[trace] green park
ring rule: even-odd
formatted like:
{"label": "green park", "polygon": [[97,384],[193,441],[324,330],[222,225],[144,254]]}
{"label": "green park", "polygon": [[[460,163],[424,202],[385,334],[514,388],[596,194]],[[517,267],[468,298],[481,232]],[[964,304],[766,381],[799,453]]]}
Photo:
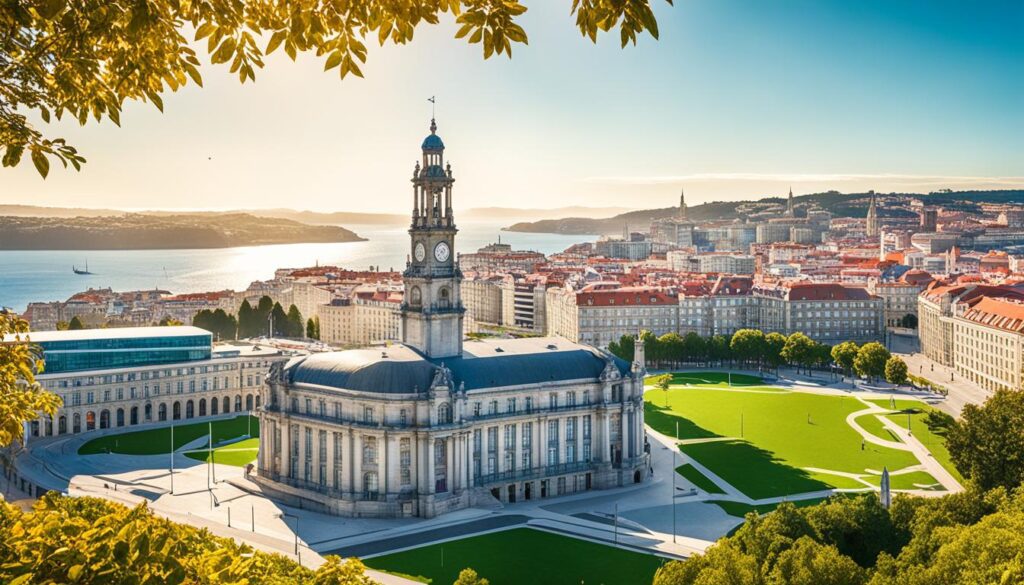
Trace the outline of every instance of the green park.
{"label": "green park", "polygon": [[[175,451],[199,439],[208,438],[201,447],[184,453],[187,457],[201,461],[208,462],[210,450],[216,463],[239,466],[243,466],[253,461],[258,453],[259,441],[259,421],[257,417],[242,415],[236,417],[204,422],[175,425],[156,428],[107,435],[93,439],[80,446],[78,455],[110,453],[129,455],[158,455],[171,453],[173,432],[173,447]],[[213,449],[208,449],[209,439],[212,432]]]}
{"label": "green park", "polygon": [[[940,483],[927,472],[912,468],[921,464],[913,452],[900,448],[898,436],[884,426],[883,418],[905,427],[909,418],[912,433],[953,476],[960,480],[950,461],[941,431],[934,423],[938,416],[927,417],[934,409],[918,400],[863,400],[854,396],[772,387],[753,375],[698,372],[672,374],[667,389],[649,388],[645,395],[645,422],[658,432],[678,441],[679,451],[753,500],[835,489],[862,490],[878,486],[883,468],[891,471],[893,489],[943,489]],[[693,465],[680,461],[677,472],[697,487],[710,494],[723,494],[723,489]],[[855,421],[867,432],[894,445],[890,447],[869,442],[847,422],[849,415],[875,407],[879,410],[857,416]]]}
{"label": "green park", "polygon": [[429,545],[395,553],[364,559],[367,566],[425,583],[446,584],[455,582],[462,568],[471,567],[494,585],[512,585],[524,583],[539,585],[563,585],[569,583],[620,585],[651,582],[655,572],[668,559],[529,528],[515,528],[502,531]]}

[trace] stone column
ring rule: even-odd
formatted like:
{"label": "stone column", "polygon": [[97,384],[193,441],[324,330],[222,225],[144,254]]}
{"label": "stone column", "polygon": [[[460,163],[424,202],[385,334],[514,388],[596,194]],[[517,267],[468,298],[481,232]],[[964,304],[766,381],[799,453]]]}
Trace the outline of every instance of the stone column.
{"label": "stone column", "polygon": [[327,431],[326,436],[327,447],[326,452],[326,462],[327,484],[329,487],[335,490],[341,488],[336,483],[335,479],[336,475],[335,470],[335,454],[336,450],[334,436],[334,432],[330,431]]}
{"label": "stone column", "polygon": [[353,455],[351,463],[352,477],[352,492],[356,494],[355,499],[361,499],[361,494],[364,490],[362,479],[362,437],[357,432],[353,431],[352,438],[352,445]]}
{"label": "stone column", "polygon": [[290,443],[291,441],[291,433],[290,424],[285,423],[281,432],[281,475],[288,478],[290,475],[291,455],[290,457],[291,449]]}
{"label": "stone column", "polygon": [[505,438],[505,427],[508,425],[500,424],[498,426],[497,438],[496,465],[498,474],[499,473],[506,471],[504,462],[505,446],[506,439]]}
{"label": "stone column", "polygon": [[610,427],[610,417],[608,412],[604,411],[598,415],[599,417],[600,433],[600,457],[602,462],[611,463]]}
{"label": "stone column", "polygon": [[390,443],[390,437],[385,430],[381,439],[381,457],[379,469],[379,475],[381,479],[380,484],[382,493],[387,496],[391,483],[391,472],[390,463],[392,459],[389,455]]}
{"label": "stone column", "polygon": [[445,458],[447,487],[450,494],[454,491],[456,484],[456,471],[457,469],[455,451],[456,448],[454,435],[450,435],[446,440]]}
{"label": "stone column", "polygon": [[433,436],[428,436],[426,441],[427,470],[427,484],[428,489],[427,493],[432,494],[436,494],[436,481],[435,458],[434,452],[435,448],[435,440]]}

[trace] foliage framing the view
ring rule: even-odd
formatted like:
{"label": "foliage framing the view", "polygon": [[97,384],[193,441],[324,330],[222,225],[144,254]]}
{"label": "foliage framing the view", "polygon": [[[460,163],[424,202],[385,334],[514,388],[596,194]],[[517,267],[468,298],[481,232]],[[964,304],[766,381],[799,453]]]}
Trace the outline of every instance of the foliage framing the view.
{"label": "foliage framing the view", "polygon": [[11,314],[0,312],[0,378],[0,442],[0,447],[5,447],[23,439],[24,423],[36,419],[41,413],[54,417],[61,401],[57,396],[42,389],[35,379],[35,375],[43,371],[43,362],[40,349],[29,341],[27,322]]}
{"label": "foliage framing the view", "polygon": [[[98,122],[105,118],[118,125],[125,100],[149,101],[163,111],[163,94],[193,82],[201,86],[200,61],[192,45],[204,43],[212,64],[225,64],[242,82],[255,81],[255,70],[264,66],[264,57],[281,48],[293,61],[299,52],[312,52],[324,60],[324,70],[337,69],[342,79],[350,74],[360,76],[367,56],[367,38],[384,43],[405,44],[412,40],[417,25],[438,23],[441,13],[451,13],[459,26],[455,37],[482,46],[484,59],[501,53],[511,57],[513,43],[528,43],[527,33],[515,20],[528,10],[517,0],[155,0],[140,2],[132,0],[6,0],[0,13],[0,150],[4,167],[16,166],[27,152],[40,175],[47,177],[51,158],[79,170],[85,159],[63,139],[46,137],[26,115],[33,111],[44,124],[68,116],[84,125],[91,117]],[[582,35],[596,42],[598,34],[618,27],[621,46],[636,43],[638,34],[646,32],[656,39],[660,34],[649,0],[573,0],[570,10]]]}

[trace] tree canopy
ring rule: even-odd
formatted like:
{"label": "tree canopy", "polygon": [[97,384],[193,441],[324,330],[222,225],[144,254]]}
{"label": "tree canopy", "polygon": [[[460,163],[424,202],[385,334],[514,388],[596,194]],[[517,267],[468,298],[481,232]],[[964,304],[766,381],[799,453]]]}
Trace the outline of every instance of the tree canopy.
{"label": "tree canopy", "polygon": [[870,378],[876,378],[885,374],[886,363],[891,356],[890,352],[881,344],[876,342],[871,342],[863,345],[859,349],[853,363],[854,371],[860,376],[864,376]]}
{"label": "tree canopy", "polygon": [[307,583],[322,585],[369,585],[374,582],[365,575],[363,565],[356,559],[343,560],[335,556],[328,556],[325,563],[314,572],[281,555],[261,552],[227,538],[216,537],[204,529],[173,522],[155,515],[143,504],[133,508],[93,497],[71,498],[50,492],[37,501],[30,512],[23,512],[13,505],[0,503],[0,581],[13,585],[26,585],[34,583],[110,583],[115,584],[176,583],[264,583],[268,584]]}
{"label": "tree canopy", "polygon": [[238,323],[235,317],[226,313],[223,309],[217,309],[213,311],[206,309],[201,310],[194,316],[192,325],[208,330],[214,333],[222,340],[228,340],[236,338],[238,330]]}
{"label": "tree canopy", "polygon": [[[528,43],[527,33],[517,22],[528,8],[516,0],[363,0],[348,2],[325,0],[214,0],[203,2],[172,0],[75,0],[28,0],[6,3],[0,14],[0,150],[4,167],[17,166],[27,151],[40,176],[48,176],[51,158],[79,170],[85,158],[62,138],[47,137],[38,127],[68,117],[82,124],[106,119],[119,126],[123,104],[129,100],[150,102],[162,112],[164,95],[192,83],[202,86],[201,64],[197,49],[206,51],[212,64],[224,66],[243,83],[254,80],[267,55],[282,49],[293,61],[300,52],[312,53],[323,60],[325,70],[336,70],[340,77],[363,75],[361,67],[367,60],[367,42],[408,44],[418,26],[439,24],[442,13],[452,15],[458,27],[455,37],[480,46],[485,60],[495,54],[511,56],[513,43]],[[576,0],[566,5],[581,35],[595,42],[599,34],[618,28],[620,45],[635,44],[640,33],[660,36],[650,0]]]}
{"label": "tree canopy", "polygon": [[836,496],[821,504],[799,509],[787,502],[763,517],[751,512],[735,534],[720,540],[703,554],[664,565],[653,580],[655,585],[706,585],[731,584],[758,585],[971,585],[979,583],[1019,583],[1024,577],[1024,494],[1019,492],[1012,498],[1002,489],[985,492],[972,485],[964,492],[934,499],[899,495],[889,510],[882,507],[874,494],[851,497]]}
{"label": "tree canopy", "polygon": [[[36,382],[35,375],[44,372],[44,358],[39,347],[31,343],[27,322],[11,314],[0,311],[0,447],[7,447],[23,438],[25,422],[35,420],[40,413],[54,417],[61,402],[59,397],[46,391]],[[10,339],[4,340],[9,335]]]}
{"label": "tree canopy", "polygon": [[947,446],[953,462],[961,473],[985,488],[1003,487],[1011,489],[1024,483],[1024,391],[1003,389],[996,392],[981,406],[971,404],[965,405],[960,419],[951,425],[947,435]]}

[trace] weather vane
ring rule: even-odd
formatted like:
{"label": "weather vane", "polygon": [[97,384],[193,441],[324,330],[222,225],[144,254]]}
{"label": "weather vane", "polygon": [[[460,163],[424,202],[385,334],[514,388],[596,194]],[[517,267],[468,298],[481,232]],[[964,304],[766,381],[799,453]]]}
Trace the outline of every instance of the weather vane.
{"label": "weather vane", "polygon": [[431,96],[428,100],[432,105],[432,119],[436,117],[435,114],[436,100],[436,96]]}

